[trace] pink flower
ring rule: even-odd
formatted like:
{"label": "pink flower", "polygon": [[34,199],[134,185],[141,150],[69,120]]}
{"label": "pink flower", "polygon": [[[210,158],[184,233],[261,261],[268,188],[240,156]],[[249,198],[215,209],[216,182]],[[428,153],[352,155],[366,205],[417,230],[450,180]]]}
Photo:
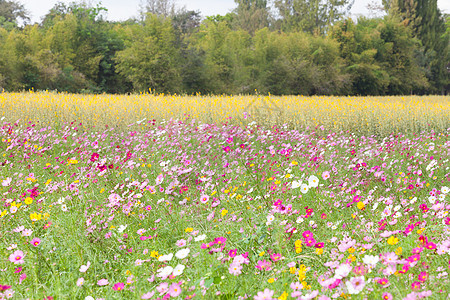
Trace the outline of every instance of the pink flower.
{"label": "pink flower", "polygon": [[260,270],[264,270],[268,271],[271,270],[271,264],[273,264],[269,261],[263,260],[259,260],[258,263],[257,267],[256,265],[255,267]]}
{"label": "pink flower", "polygon": [[113,290],[118,291],[123,290],[125,285],[123,285],[125,284],[120,282],[115,284],[114,283]]}
{"label": "pink flower", "polygon": [[79,271],[83,273],[87,271],[90,266],[91,263],[88,261],[86,265],[82,265],[79,270]]}
{"label": "pink flower", "polygon": [[411,287],[413,290],[420,289],[421,283],[418,281],[416,281],[412,283],[411,286]]}
{"label": "pink flower", "polygon": [[228,253],[231,258],[236,257],[237,253],[237,249],[233,249],[228,252],[230,253]]}
{"label": "pink flower", "polygon": [[364,276],[359,276],[361,277],[355,277],[346,282],[347,289],[350,294],[357,294],[362,291],[365,286],[365,281]]}
{"label": "pink flower", "polygon": [[168,283],[167,282],[163,282],[157,287],[156,288],[156,289],[159,293],[161,295],[165,294],[169,289],[168,287]]}
{"label": "pink flower", "polygon": [[392,300],[393,298],[392,294],[388,293],[389,292],[384,292],[382,295],[382,299],[385,300]]}
{"label": "pink flower", "polygon": [[15,264],[22,264],[24,263],[24,259],[25,255],[24,254],[21,250],[17,250],[9,256],[9,260]]}
{"label": "pink flower", "polygon": [[266,289],[262,292],[258,292],[257,295],[254,296],[254,300],[272,300],[274,292],[274,291],[267,289]]}
{"label": "pink flower", "polygon": [[179,239],[176,243],[176,244],[178,247],[182,247],[186,245],[186,240],[182,239],[180,241]]}
{"label": "pink flower", "polygon": [[242,266],[241,264],[236,263],[232,262],[234,263],[230,264],[229,271],[230,274],[237,276],[240,274],[241,274]]}
{"label": "pink flower", "polygon": [[270,258],[275,262],[279,261],[282,257],[282,255],[280,254],[274,254],[276,253],[272,254],[271,253]]}
{"label": "pink flower", "polygon": [[83,277],[82,277],[78,279],[76,283],[77,286],[82,286],[83,285],[85,281]]}
{"label": "pink flower", "polygon": [[153,291],[142,295],[141,299],[150,299],[154,296],[155,292]]}
{"label": "pink flower", "polygon": [[309,231],[304,231],[302,234],[302,235],[305,239],[309,239],[313,238],[313,234],[312,232],[308,230]]}
{"label": "pink flower", "polygon": [[41,242],[42,241],[38,238],[33,238],[30,243],[35,247],[37,247]]}
{"label": "pink flower", "polygon": [[427,272],[421,272],[418,276],[418,280],[422,282],[424,282],[428,279],[428,275],[429,276]]}
{"label": "pink flower", "polygon": [[106,279],[101,279],[96,283],[100,286],[105,286],[109,284],[108,280]]}
{"label": "pink flower", "polygon": [[171,283],[173,284],[169,287],[169,291],[168,292],[171,297],[176,297],[180,295],[182,291],[180,286],[176,283]]}
{"label": "pink flower", "polygon": [[27,277],[28,276],[24,273],[20,275],[19,280],[19,284],[23,284],[22,283]]}

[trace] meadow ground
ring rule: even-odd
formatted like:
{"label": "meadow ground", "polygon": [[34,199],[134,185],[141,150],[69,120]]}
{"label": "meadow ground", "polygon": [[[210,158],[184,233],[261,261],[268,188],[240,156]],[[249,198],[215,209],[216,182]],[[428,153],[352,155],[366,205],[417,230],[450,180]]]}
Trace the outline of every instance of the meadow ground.
{"label": "meadow ground", "polygon": [[449,297],[450,239],[449,191],[450,181],[450,97],[341,98],[311,97],[188,97],[155,95],[101,96],[43,93],[3,94],[0,101],[0,299],[346,299],[445,299]]}

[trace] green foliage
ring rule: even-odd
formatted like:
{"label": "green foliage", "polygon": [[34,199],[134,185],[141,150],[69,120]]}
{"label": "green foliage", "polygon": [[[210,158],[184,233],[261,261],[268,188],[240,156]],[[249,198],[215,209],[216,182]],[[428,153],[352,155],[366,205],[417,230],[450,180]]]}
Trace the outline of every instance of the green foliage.
{"label": "green foliage", "polygon": [[449,19],[445,22],[433,0],[384,1],[383,5],[389,13],[385,18],[361,18],[356,21],[343,19],[353,2],[349,0],[330,1],[310,0],[278,0],[274,2],[278,14],[272,15],[267,0],[236,0],[237,7],[232,13],[207,17],[202,21],[199,12],[177,9],[172,0],[147,0],[142,8],[142,19],[119,22],[105,21],[106,8],[82,3],[58,3],[49,11],[40,24],[17,27],[17,20],[26,21],[27,15],[23,7],[14,2],[2,0],[0,4],[0,88],[12,91],[27,89],[103,93],[145,92],[149,91],[169,93],[238,94],[269,93],[279,95],[285,94],[358,95],[385,95],[419,93],[445,93],[450,84],[447,68],[449,53]]}

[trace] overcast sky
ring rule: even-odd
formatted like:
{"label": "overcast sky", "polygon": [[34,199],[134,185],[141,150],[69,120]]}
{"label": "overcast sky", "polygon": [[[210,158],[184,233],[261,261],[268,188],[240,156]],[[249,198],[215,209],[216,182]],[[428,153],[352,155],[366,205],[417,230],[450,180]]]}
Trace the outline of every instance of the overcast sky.
{"label": "overcast sky", "polygon": [[[189,10],[199,10],[202,14],[204,16],[220,14],[225,14],[231,11],[236,6],[234,0],[176,0],[178,6],[184,6]],[[101,0],[102,5],[108,9],[107,18],[110,20],[125,20],[131,17],[136,16],[141,0]],[[55,3],[60,2],[69,3],[74,1],[72,0],[63,0],[59,1],[55,0],[19,0],[19,2],[25,5],[26,9],[30,12],[31,16],[32,22],[40,22],[42,17],[53,7]],[[372,2],[381,3],[381,0],[356,0],[351,11],[353,16],[361,15],[369,15],[369,11],[367,9],[367,4]],[[438,0],[438,5],[442,12],[450,13],[450,1],[446,0]],[[93,3],[97,3],[100,1],[90,1]]]}

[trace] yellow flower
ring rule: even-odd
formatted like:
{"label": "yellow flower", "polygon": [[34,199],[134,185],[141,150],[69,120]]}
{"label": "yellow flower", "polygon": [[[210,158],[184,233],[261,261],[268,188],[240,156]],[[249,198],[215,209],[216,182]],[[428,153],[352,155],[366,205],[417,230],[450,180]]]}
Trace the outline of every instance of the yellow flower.
{"label": "yellow flower", "polygon": [[387,241],[389,245],[394,245],[398,243],[399,239],[393,236],[391,236]]}
{"label": "yellow flower", "polygon": [[295,249],[297,254],[302,252],[302,247],[296,247]]}
{"label": "yellow flower", "polygon": [[323,254],[323,248],[317,248],[316,251],[317,254],[319,255]]}
{"label": "yellow flower", "polygon": [[30,220],[35,221],[37,221],[42,219],[42,215],[41,214],[33,213],[31,214],[30,215]]}
{"label": "yellow flower", "polygon": [[265,251],[261,251],[263,252],[259,253],[259,256],[263,256],[265,253]]}
{"label": "yellow flower", "polygon": [[349,253],[354,253],[356,250],[352,247],[351,246],[348,250]]}
{"label": "yellow flower", "polygon": [[294,165],[298,165],[298,162],[294,161],[292,161],[291,164]]}
{"label": "yellow flower", "polygon": [[192,232],[193,230],[193,228],[189,227],[188,226],[185,230],[186,233]]}
{"label": "yellow flower", "polygon": [[269,278],[268,281],[268,283],[272,283],[276,280],[273,278]]}
{"label": "yellow flower", "polygon": [[48,179],[45,184],[46,185],[50,184],[52,180],[53,179]]}
{"label": "yellow flower", "polygon": [[8,214],[8,212],[9,211],[5,210],[0,214],[0,217],[2,217]]}
{"label": "yellow flower", "polygon": [[222,217],[224,217],[228,212],[229,211],[225,209],[224,208],[221,212]]}
{"label": "yellow flower", "polygon": [[150,256],[155,258],[158,257],[158,251],[151,251],[151,252]]}
{"label": "yellow flower", "polygon": [[426,228],[422,228],[418,230],[417,231],[418,234],[422,234],[422,233],[425,229]]}
{"label": "yellow flower", "polygon": [[395,252],[397,255],[401,255],[402,253],[402,247],[398,247],[395,251]]}
{"label": "yellow flower", "polygon": [[363,210],[365,206],[366,205],[362,202],[360,200],[357,204],[358,209]]}
{"label": "yellow flower", "polygon": [[27,197],[24,202],[25,202],[26,205],[31,205],[33,203],[33,199],[31,197]]}
{"label": "yellow flower", "polygon": [[297,270],[295,266],[293,268],[292,266],[289,270],[291,274],[295,274]]}
{"label": "yellow flower", "polygon": [[302,241],[300,240],[296,240],[295,243],[295,247],[297,248],[302,246]]}
{"label": "yellow flower", "polygon": [[287,300],[289,294],[288,293],[284,291],[281,296],[277,299],[282,300]]}

